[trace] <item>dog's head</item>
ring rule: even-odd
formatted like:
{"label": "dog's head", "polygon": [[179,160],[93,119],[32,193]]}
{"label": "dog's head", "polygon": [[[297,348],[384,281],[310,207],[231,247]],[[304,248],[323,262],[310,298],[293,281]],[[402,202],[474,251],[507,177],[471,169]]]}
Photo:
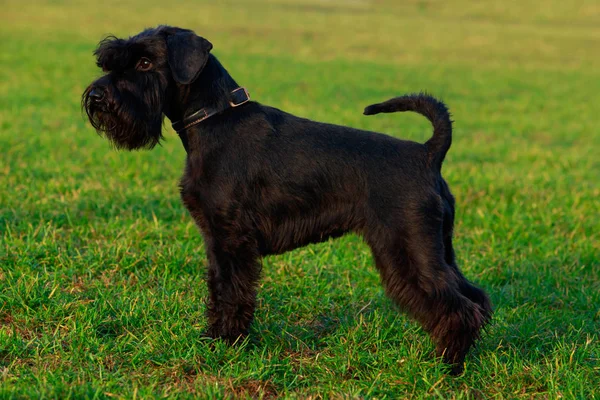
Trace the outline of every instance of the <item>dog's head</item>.
{"label": "dog's head", "polygon": [[97,58],[97,65],[106,73],[90,85],[83,93],[82,104],[93,127],[101,134],[107,137],[116,147],[130,150],[144,148],[152,149],[162,138],[163,113],[168,113],[168,108],[182,92],[185,87],[197,79],[207,62],[213,44],[189,30],[165,26],[149,29],[125,40],[110,36],[100,42],[94,53]]}

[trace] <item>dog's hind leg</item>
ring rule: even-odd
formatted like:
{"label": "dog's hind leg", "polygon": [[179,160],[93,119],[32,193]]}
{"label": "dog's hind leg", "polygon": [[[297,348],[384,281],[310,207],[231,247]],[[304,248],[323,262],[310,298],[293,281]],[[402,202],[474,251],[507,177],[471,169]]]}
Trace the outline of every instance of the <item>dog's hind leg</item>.
{"label": "dog's hind leg", "polygon": [[463,295],[479,305],[483,309],[486,321],[491,318],[492,310],[491,303],[486,293],[481,289],[475,286],[471,283],[463,276],[458,267],[452,242],[453,238],[453,231],[455,212],[455,208],[454,199],[444,181],[442,196],[444,209],[443,216],[443,231],[444,253],[444,258],[446,262],[455,272],[459,277],[459,289]]}
{"label": "dog's hind leg", "polygon": [[207,307],[207,315],[209,324],[208,333],[210,337],[223,339],[231,344],[240,338],[246,336],[253,318],[256,304],[256,297],[258,281],[260,276],[261,266],[254,248],[250,246],[241,246],[235,249],[221,247],[218,242],[214,242],[208,252],[209,263],[208,278],[209,299]]}
{"label": "dog's hind leg", "polygon": [[364,235],[371,246],[375,260],[388,296],[417,320],[432,337],[436,345],[437,354],[443,357],[444,361],[452,365],[454,374],[460,372],[465,355],[479,335],[480,330],[486,319],[484,309],[463,294],[460,288],[466,281],[463,276],[447,263],[445,259],[442,226],[442,207],[434,206],[413,215],[410,224],[404,218],[403,228],[399,228],[395,231],[390,231],[388,227],[379,229],[376,234]]}

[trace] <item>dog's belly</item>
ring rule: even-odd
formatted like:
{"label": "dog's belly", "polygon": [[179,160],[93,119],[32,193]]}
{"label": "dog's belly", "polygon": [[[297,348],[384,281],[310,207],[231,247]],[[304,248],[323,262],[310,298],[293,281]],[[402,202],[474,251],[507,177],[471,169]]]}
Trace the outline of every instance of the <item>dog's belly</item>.
{"label": "dog's belly", "polygon": [[337,208],[325,210],[313,210],[306,213],[290,214],[291,213],[267,216],[259,219],[258,228],[258,238],[259,248],[262,255],[279,254],[313,243],[318,243],[331,238],[339,237],[351,231],[360,230],[360,220],[355,212],[346,207],[341,206]]}
{"label": "dog's belly", "polygon": [[359,231],[364,220],[367,203],[368,191],[364,176],[354,168],[345,168],[337,164],[320,168],[310,167],[310,161],[296,159],[295,165],[304,164],[303,169],[281,168],[277,170],[263,167],[255,176],[260,177],[249,185],[253,190],[253,195],[247,197],[248,203],[244,204],[244,208],[255,227],[260,251],[263,255],[278,254],[301,247],[311,243],[316,243],[340,236],[350,231]]}

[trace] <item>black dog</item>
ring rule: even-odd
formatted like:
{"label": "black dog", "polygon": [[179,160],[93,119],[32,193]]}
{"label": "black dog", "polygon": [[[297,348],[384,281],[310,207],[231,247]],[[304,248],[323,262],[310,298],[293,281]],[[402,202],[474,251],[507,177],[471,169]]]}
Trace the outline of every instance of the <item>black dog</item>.
{"label": "black dog", "polygon": [[419,322],[435,341],[438,353],[459,372],[465,356],[493,312],[485,292],[469,283],[457,268],[452,243],[455,201],[439,171],[451,143],[451,120],[444,104],[425,94],[404,96],[367,107],[364,113],[370,115],[382,112],[415,111],[427,117],[434,126],[433,137],[424,144],[400,140],[381,134],[310,121],[249,100],[247,91],[239,86],[211,53],[212,43],[188,30],[160,25],[128,39],[110,37],[102,41],[95,52],[97,63],[106,74],[86,88],[82,102],[92,125],[117,147],[126,149],[153,148],[162,138],[161,129],[164,114],[172,121],[187,151],[187,162],[181,184],[182,200],[203,233],[208,256],[208,284],[210,295],[208,306],[209,336],[233,342],[247,333],[253,317],[262,256],[281,253],[352,231],[362,235],[371,248],[387,294]]}

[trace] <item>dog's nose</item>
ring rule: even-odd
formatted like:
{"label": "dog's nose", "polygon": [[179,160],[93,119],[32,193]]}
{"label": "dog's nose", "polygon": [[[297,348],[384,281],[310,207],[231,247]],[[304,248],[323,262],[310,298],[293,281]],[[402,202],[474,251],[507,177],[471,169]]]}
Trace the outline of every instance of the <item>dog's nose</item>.
{"label": "dog's nose", "polygon": [[99,88],[95,87],[96,88],[92,88],[88,95],[93,101],[98,102],[99,102],[103,100],[105,95],[104,90],[103,90]]}

